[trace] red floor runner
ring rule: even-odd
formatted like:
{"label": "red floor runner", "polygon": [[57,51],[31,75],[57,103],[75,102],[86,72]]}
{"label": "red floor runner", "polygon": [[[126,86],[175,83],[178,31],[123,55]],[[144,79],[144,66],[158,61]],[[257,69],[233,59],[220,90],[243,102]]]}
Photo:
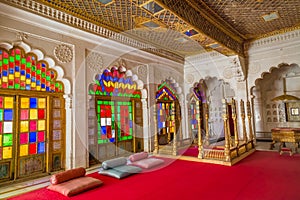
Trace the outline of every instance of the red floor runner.
{"label": "red floor runner", "polygon": [[81,200],[103,199],[110,200],[151,200],[204,199],[241,200],[245,199],[258,200],[275,200],[280,199],[293,200],[300,199],[299,187],[300,183],[300,154],[296,154],[292,156],[285,154],[280,156],[278,152],[273,152],[257,151],[232,167],[180,160],[173,161],[167,158],[168,165],[158,170],[131,176],[121,180],[116,179],[95,173],[90,176],[103,180],[104,185],[100,187],[69,198],[55,192],[50,191],[44,188],[34,191],[12,198],[12,200],[64,200],[68,199]]}

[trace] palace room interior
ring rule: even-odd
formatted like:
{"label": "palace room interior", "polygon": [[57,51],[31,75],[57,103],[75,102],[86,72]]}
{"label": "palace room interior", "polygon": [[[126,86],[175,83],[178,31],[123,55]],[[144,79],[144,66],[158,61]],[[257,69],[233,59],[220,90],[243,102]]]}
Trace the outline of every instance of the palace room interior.
{"label": "palace room interior", "polygon": [[0,0],[0,199],[96,199],[101,198],[122,199],[300,199],[300,194],[297,189],[300,183],[300,155],[298,151],[300,139],[300,0],[277,1],[273,0],[143,0]]}

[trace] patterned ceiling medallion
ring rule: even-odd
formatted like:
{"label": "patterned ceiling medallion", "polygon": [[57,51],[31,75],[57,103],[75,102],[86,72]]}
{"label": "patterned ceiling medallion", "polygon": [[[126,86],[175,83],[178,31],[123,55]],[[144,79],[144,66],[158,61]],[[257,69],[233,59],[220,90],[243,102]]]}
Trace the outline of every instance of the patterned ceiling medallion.
{"label": "patterned ceiling medallion", "polygon": [[94,72],[100,72],[98,73],[102,72],[103,64],[103,60],[102,56],[98,53],[94,52],[90,52],[90,54],[89,52],[86,58],[86,63],[89,69]]}
{"label": "patterned ceiling medallion", "polygon": [[67,45],[63,44],[61,44],[56,47],[55,46],[54,52],[54,56],[55,54],[56,59],[63,63],[68,63],[72,61],[73,57],[73,52],[71,47]]}

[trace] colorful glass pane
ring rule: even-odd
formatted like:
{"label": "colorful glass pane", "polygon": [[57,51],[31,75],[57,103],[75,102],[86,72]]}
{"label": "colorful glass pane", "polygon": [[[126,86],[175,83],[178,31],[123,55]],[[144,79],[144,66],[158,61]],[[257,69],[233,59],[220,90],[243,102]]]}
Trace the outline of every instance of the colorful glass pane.
{"label": "colorful glass pane", "polygon": [[13,122],[4,122],[3,125],[3,133],[12,133],[13,129]]}
{"label": "colorful glass pane", "polygon": [[12,146],[13,142],[13,135],[11,134],[3,134],[3,146]]}
{"label": "colorful glass pane", "polygon": [[34,131],[37,130],[37,121],[33,120],[32,119],[29,123],[30,128],[29,129],[30,131]]}
{"label": "colorful glass pane", "polygon": [[0,147],[3,146],[2,144],[3,138],[2,140],[3,135],[1,133],[0,135]]}
{"label": "colorful glass pane", "polygon": [[30,155],[38,153],[37,152],[37,144],[35,143],[31,144],[29,144],[29,153]]}
{"label": "colorful glass pane", "polygon": [[33,119],[37,119],[38,118],[37,115],[37,109],[30,109],[30,119],[32,120]]}
{"label": "colorful glass pane", "polygon": [[28,120],[28,112],[29,114],[28,110],[22,109],[20,113],[20,119],[23,120]]}
{"label": "colorful glass pane", "polygon": [[3,147],[3,151],[2,155],[3,159],[8,159],[12,158],[12,147]]}
{"label": "colorful glass pane", "polygon": [[30,132],[29,135],[29,142],[32,143],[37,142],[36,132]]}
{"label": "colorful glass pane", "polygon": [[30,108],[37,108],[37,98],[30,98]]}
{"label": "colorful glass pane", "polygon": [[39,144],[38,142],[37,153],[40,154],[45,152],[45,142],[40,142]]}
{"label": "colorful glass pane", "polygon": [[14,100],[14,98],[12,97],[5,97],[4,103],[4,107],[7,108],[13,108]]}
{"label": "colorful glass pane", "polygon": [[4,120],[7,121],[12,121],[13,119],[13,110],[11,109],[4,109]]}
{"label": "colorful glass pane", "polygon": [[29,124],[28,126],[29,122],[27,121],[21,121],[20,124],[20,132],[28,132],[29,128]]}
{"label": "colorful glass pane", "polygon": [[27,156],[28,154],[28,144],[23,144],[25,145],[20,145],[20,150],[19,153],[20,151],[20,156]]}
{"label": "colorful glass pane", "polygon": [[21,133],[20,136],[20,144],[27,144],[28,142],[28,133]]}
{"label": "colorful glass pane", "polygon": [[38,101],[38,108],[46,108],[46,99],[44,98],[39,98]]}
{"label": "colorful glass pane", "polygon": [[45,129],[45,120],[38,120],[38,131],[46,130]]}
{"label": "colorful glass pane", "polygon": [[29,98],[21,98],[21,108],[29,108]]}
{"label": "colorful glass pane", "polygon": [[45,133],[43,131],[39,131],[38,134],[38,142],[42,142],[45,141]]}

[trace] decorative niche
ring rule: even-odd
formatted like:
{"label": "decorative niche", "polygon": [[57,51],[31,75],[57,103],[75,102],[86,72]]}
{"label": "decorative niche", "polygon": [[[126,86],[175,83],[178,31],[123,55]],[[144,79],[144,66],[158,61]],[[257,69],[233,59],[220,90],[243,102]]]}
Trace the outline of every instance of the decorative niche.
{"label": "decorative niche", "polygon": [[300,122],[300,103],[299,101],[297,102],[287,102],[286,104],[287,120],[290,122]]}

